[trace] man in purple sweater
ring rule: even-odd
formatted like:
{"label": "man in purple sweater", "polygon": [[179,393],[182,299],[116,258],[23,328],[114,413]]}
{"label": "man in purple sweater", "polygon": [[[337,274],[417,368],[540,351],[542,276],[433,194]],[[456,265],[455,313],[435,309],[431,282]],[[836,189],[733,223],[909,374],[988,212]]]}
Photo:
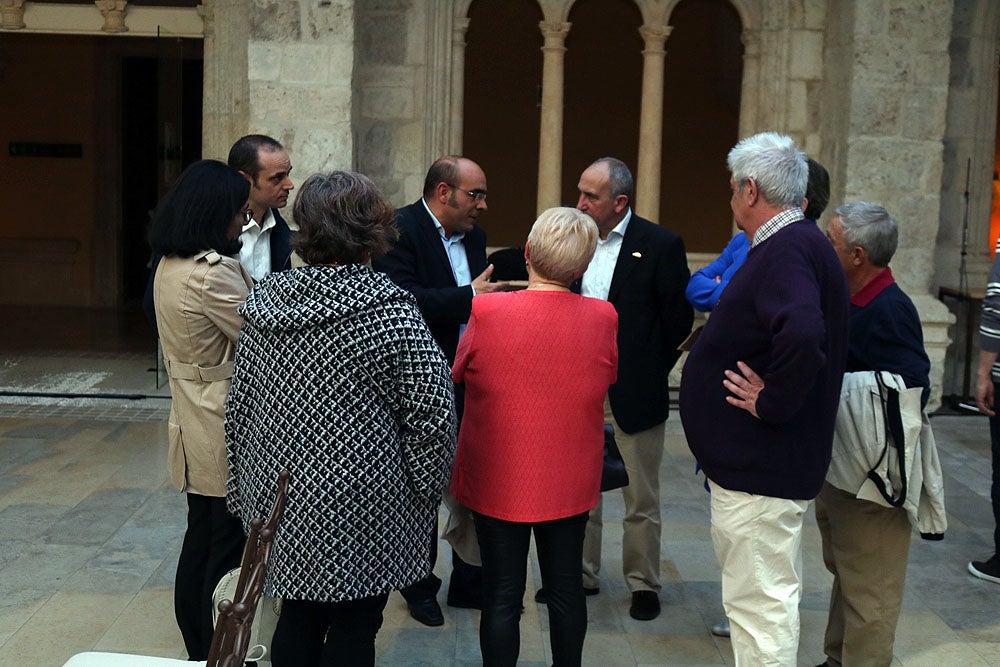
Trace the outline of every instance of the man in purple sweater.
{"label": "man in purple sweater", "polygon": [[773,133],[764,133],[742,140],[728,155],[733,216],[751,242],[746,261],[724,292],[690,354],[683,371],[680,396],[681,417],[690,448],[706,472],[711,488],[712,539],[722,570],[723,603],[732,627],[731,635],[736,665],[795,666],[799,635],[798,605],[801,594],[801,538],[803,515],[823,483],[830,461],[833,431],[848,341],[849,291],[838,257],[817,225],[804,221],[801,207],[809,172],[805,156],[789,137]]}

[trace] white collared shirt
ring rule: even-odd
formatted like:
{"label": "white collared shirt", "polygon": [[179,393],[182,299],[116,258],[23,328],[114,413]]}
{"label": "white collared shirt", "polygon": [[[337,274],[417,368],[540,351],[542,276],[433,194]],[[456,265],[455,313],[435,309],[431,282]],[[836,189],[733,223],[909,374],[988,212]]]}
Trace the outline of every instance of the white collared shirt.
{"label": "white collared shirt", "polygon": [[430,210],[425,201],[420,199],[434,223],[438,231],[451,267],[457,286],[471,285],[472,279],[467,255],[463,243],[464,233],[457,233],[448,238],[442,225],[436,217]]}
{"label": "white collared shirt", "polygon": [[[454,234],[448,238],[442,225],[427,205],[425,200],[421,198],[421,202],[433,221],[438,231],[451,267],[457,286],[469,285],[475,297],[475,289],[471,286],[472,278],[467,256],[463,242],[465,232]],[[463,323],[459,327],[459,338],[463,335],[467,325]]]}
{"label": "white collared shirt", "polygon": [[271,254],[269,241],[272,229],[277,225],[272,210],[268,208],[261,225],[255,219],[244,225],[240,237],[242,244],[239,255],[240,262],[257,282],[261,280],[271,272]]}
{"label": "white collared shirt", "polygon": [[607,300],[614,272],[626,230],[631,217],[630,207],[624,218],[608,234],[607,238],[603,240],[599,238],[594,256],[582,278],[581,293],[584,296]]}

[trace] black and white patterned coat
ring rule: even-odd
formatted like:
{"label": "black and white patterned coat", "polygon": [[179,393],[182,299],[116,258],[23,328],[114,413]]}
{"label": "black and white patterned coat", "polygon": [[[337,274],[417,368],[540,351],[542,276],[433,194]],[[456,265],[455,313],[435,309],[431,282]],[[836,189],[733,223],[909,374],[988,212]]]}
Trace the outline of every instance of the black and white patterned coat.
{"label": "black and white patterned coat", "polygon": [[279,597],[328,602],[362,598],[402,588],[426,576],[430,569],[428,536],[435,526],[441,493],[449,478],[456,442],[453,386],[446,360],[427,329],[412,296],[367,266],[351,265],[340,267],[311,266],[270,275],[255,286],[239,310],[245,319],[239,341],[225,421],[229,468],[227,498],[229,509],[246,523],[255,516],[266,516],[281,468],[292,472],[284,519],[278,531],[268,575],[267,592]]}

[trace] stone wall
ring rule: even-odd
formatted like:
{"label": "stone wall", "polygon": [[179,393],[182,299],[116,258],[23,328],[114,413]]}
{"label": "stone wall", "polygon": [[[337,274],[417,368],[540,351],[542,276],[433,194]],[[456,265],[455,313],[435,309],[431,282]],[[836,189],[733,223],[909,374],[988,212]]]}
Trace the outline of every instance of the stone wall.
{"label": "stone wall", "polygon": [[832,116],[824,121],[824,141],[832,144],[831,176],[835,186],[832,205],[860,199],[878,202],[887,208],[900,225],[900,244],[891,266],[899,283],[915,302],[924,326],[925,346],[932,361],[932,409],[940,399],[945,355],[949,343],[948,328],[954,318],[943,304],[931,295],[934,260],[934,242],[938,232],[941,178],[944,161],[942,138],[945,132],[948,91],[948,51],[952,14],[952,5],[931,0],[915,2],[884,0],[853,4],[853,11],[842,12],[841,2],[831,6],[830,22],[833,27],[826,63],[830,83],[824,105]]}
{"label": "stone wall", "polygon": [[426,167],[422,149],[424,142],[424,118],[428,112],[424,81],[427,71],[423,38],[427,16],[427,3],[410,0],[371,0],[358,3],[356,25],[357,32],[354,126],[357,139],[357,168],[373,179],[396,207],[412,202],[419,196]]}
{"label": "stone wall", "polygon": [[[952,20],[947,128],[944,138],[944,167],[942,177],[940,222],[935,245],[935,265],[933,286],[945,286],[982,294],[991,262],[990,219],[997,120],[997,61],[1000,32],[1000,7],[994,0],[955,0]],[[970,365],[973,371],[969,389],[974,390],[974,371],[977,361],[978,337],[973,333],[970,350],[966,347],[969,325],[974,333],[978,324],[979,302],[965,303],[950,301],[950,305],[958,319],[952,333],[955,340],[945,373],[944,394],[965,394],[964,374]],[[966,242],[963,272],[963,238]]]}
{"label": "stone wall", "polygon": [[316,171],[353,168],[353,138],[351,125],[355,37],[353,0],[256,0],[248,6],[245,0],[210,0],[206,5],[214,24],[213,35],[206,38],[205,155],[224,158],[232,142],[244,133],[260,133],[272,136],[284,144],[293,162],[293,179],[297,184]]}

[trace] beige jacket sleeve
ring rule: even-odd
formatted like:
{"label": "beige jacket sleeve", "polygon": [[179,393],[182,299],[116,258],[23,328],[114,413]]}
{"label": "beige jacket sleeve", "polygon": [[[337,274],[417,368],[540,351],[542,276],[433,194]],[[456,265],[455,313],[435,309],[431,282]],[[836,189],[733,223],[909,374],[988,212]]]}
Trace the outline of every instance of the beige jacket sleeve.
{"label": "beige jacket sleeve", "polygon": [[210,253],[206,258],[210,265],[202,285],[202,299],[205,315],[235,344],[238,338],[243,319],[236,311],[237,307],[244,302],[253,283],[251,276],[237,260],[221,256],[220,261],[213,264],[213,258]]}

